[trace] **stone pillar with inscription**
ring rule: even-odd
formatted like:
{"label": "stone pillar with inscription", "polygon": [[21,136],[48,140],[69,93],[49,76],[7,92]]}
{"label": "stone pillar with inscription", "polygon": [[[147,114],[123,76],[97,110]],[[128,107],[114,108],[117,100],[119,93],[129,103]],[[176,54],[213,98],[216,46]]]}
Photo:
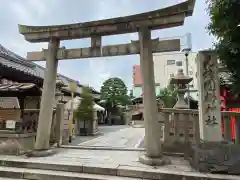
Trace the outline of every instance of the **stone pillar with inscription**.
{"label": "stone pillar with inscription", "polygon": [[41,100],[40,112],[39,116],[36,141],[35,146],[36,151],[37,150],[44,150],[49,149],[49,145],[50,133],[52,121],[53,107],[55,96],[56,81],[57,71],[58,61],[56,57],[57,57],[57,53],[59,46],[59,40],[54,38],[51,38],[48,45],[48,55],[46,61],[46,66],[44,79],[43,90]]}
{"label": "stone pillar with inscription", "polygon": [[169,163],[169,160],[163,157],[162,146],[160,139],[160,132],[161,126],[158,121],[158,114],[155,88],[154,71],[152,51],[151,33],[150,29],[144,27],[140,29],[139,35],[140,45],[140,58],[141,74],[143,81],[143,99],[144,109],[143,114],[144,116],[145,134],[144,142],[146,150],[145,154],[139,157],[140,162],[149,165],[163,165]]}
{"label": "stone pillar with inscription", "polygon": [[220,80],[218,70],[218,66],[217,57],[215,52],[211,50],[208,50],[199,52],[196,59],[197,67],[198,82],[199,96],[199,121],[200,139],[201,139],[200,143],[196,145],[192,145],[190,149],[189,158],[190,164],[196,169],[202,172],[222,173],[231,174],[240,174],[239,163],[240,165],[240,145],[229,142],[223,140],[221,126],[220,96]]}
{"label": "stone pillar with inscription", "polygon": [[198,84],[199,94],[199,119],[200,135],[200,139],[203,141],[214,142],[218,142],[222,141],[221,121],[220,100],[220,86],[219,81],[218,64],[216,55],[208,52],[201,52],[198,54],[197,61]]}

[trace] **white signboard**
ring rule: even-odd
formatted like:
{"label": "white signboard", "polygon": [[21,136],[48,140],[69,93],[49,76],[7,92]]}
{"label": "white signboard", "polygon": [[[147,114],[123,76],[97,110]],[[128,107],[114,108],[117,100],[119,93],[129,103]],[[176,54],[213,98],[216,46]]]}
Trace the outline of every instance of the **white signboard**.
{"label": "white signboard", "polygon": [[16,121],[12,120],[7,120],[6,123],[6,128],[9,129],[15,129],[16,125]]}
{"label": "white signboard", "polygon": [[68,130],[69,126],[68,123],[69,125],[70,111],[66,110],[64,112],[63,128],[63,130]]}
{"label": "white signboard", "polygon": [[175,64],[175,60],[167,60],[167,65],[174,65]]}

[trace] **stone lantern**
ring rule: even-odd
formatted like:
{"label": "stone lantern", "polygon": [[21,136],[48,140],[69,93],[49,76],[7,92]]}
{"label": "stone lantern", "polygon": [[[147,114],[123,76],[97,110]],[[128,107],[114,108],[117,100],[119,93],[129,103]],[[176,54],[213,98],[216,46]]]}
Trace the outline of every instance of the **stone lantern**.
{"label": "stone lantern", "polygon": [[61,90],[63,87],[67,87],[67,85],[65,85],[59,77],[57,77],[56,84],[56,90],[55,95],[57,103],[59,103],[57,102],[65,104],[67,102],[63,99],[64,95],[61,91]]}
{"label": "stone lantern", "polygon": [[170,79],[170,84],[174,84],[175,85],[178,97],[178,101],[177,102],[173,108],[180,109],[188,109],[189,107],[189,105],[185,102],[184,98],[184,94],[188,91],[187,86],[193,79],[192,77],[186,76],[185,75],[184,76],[183,69],[179,69],[176,75]]}
{"label": "stone lantern", "polygon": [[[60,103],[64,104],[68,101],[66,101],[63,99],[64,95],[61,91],[62,88],[66,86],[58,76],[57,77],[56,82],[55,99],[54,108],[57,108],[58,105],[56,105]],[[56,143],[57,139],[57,126],[58,128],[60,123],[60,127],[62,122],[57,121],[56,116],[56,112],[55,115],[53,117],[51,128],[50,140],[50,144],[52,144]]]}

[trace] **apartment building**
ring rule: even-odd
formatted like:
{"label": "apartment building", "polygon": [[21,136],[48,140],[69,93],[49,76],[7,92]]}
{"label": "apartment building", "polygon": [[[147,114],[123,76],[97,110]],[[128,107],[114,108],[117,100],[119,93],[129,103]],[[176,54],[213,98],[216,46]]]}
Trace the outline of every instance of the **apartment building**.
{"label": "apartment building", "polygon": [[[161,53],[155,54],[153,55],[154,67],[155,78],[156,88],[156,95],[160,94],[160,89],[166,87],[169,83],[170,77],[174,76],[179,68],[183,68],[185,73],[186,65],[186,58],[184,53],[182,52],[172,52],[170,53]],[[141,76],[140,65],[134,65],[133,68],[133,96],[138,97],[142,95],[142,80]],[[193,52],[190,52],[188,56],[188,62],[189,76],[193,77],[193,81],[190,84],[190,90],[193,91],[198,88],[197,87],[196,71],[197,72],[196,64],[195,60],[197,53]],[[197,97],[196,93],[191,92],[191,96],[194,98],[198,98]]]}

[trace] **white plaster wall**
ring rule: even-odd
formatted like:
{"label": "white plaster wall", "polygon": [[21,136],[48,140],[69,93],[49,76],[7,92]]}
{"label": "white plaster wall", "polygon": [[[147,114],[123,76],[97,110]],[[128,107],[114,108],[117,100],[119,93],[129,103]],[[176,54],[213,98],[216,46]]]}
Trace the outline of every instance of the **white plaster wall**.
{"label": "white plaster wall", "polygon": [[[172,52],[170,53],[158,53],[153,55],[154,65],[155,81],[156,83],[160,83],[160,87],[162,88],[167,86],[169,82],[170,76],[172,74],[174,74],[174,76],[179,68],[183,68],[184,70],[185,75],[186,73],[185,68],[186,70],[186,65],[185,56],[183,52]],[[189,74],[192,78],[193,76],[193,81],[189,84],[192,85],[194,86],[189,89],[197,89],[197,82],[196,75],[197,69],[195,60],[196,58],[197,53],[193,52],[190,52],[188,57],[189,67]],[[182,61],[182,67],[180,67],[175,64],[171,65],[167,65],[167,61],[169,60]],[[195,93],[191,93],[191,95],[195,96],[197,96],[193,94]]]}
{"label": "white plaster wall", "polygon": [[[166,86],[169,82],[170,74],[176,74],[177,71],[180,67],[175,64],[173,65],[167,65],[167,61],[169,60],[182,61],[182,67],[184,70],[185,71],[186,64],[185,61],[185,57],[184,53],[180,52],[174,52],[170,53],[164,53],[154,54],[153,57],[154,63],[155,79],[156,83],[160,83],[160,85],[161,87]],[[190,75],[193,76],[195,76],[196,70],[196,65],[195,61],[196,55],[198,53],[192,52],[191,51],[188,57],[189,65],[189,73],[192,72]],[[194,81],[194,85],[196,83],[198,83]]]}

